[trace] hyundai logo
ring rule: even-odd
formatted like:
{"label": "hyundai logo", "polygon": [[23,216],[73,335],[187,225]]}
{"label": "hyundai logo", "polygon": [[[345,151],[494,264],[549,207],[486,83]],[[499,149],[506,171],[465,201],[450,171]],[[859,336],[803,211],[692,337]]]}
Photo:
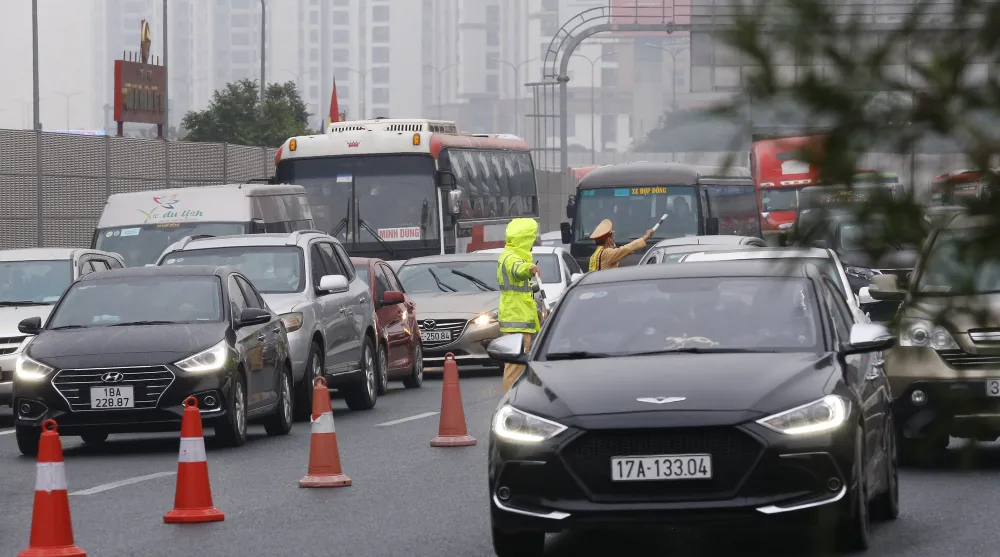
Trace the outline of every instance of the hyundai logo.
{"label": "hyundai logo", "polygon": [[116,383],[121,382],[124,378],[124,374],[120,372],[108,372],[101,375],[101,380],[106,383]]}
{"label": "hyundai logo", "polygon": [[425,320],[423,323],[423,328],[428,329],[432,329],[436,328],[436,322],[433,320]]}

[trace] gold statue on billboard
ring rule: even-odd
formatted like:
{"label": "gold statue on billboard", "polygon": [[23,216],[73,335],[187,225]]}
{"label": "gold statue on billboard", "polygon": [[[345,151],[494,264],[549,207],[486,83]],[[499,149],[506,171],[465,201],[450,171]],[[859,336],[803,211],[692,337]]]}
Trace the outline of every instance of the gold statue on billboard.
{"label": "gold statue on billboard", "polygon": [[151,35],[148,20],[144,19],[141,22],[141,32],[140,55],[141,64],[148,64],[149,60],[151,43]]}

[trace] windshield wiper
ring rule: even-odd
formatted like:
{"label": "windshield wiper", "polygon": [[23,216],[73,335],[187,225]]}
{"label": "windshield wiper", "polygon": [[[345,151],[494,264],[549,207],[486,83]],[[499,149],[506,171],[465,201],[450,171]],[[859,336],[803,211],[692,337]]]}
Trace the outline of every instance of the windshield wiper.
{"label": "windshield wiper", "polygon": [[140,321],[124,322],[107,325],[110,327],[131,326],[152,325],[174,324],[178,323],[174,321],[158,320],[151,320],[149,321]]}
{"label": "windshield wiper", "polygon": [[739,348],[694,347],[684,347],[680,348],[664,349],[616,354],[616,356],[624,357],[654,355],[677,353],[702,354],[718,354],[741,353],[778,353],[782,351],[771,349]]}
{"label": "windshield wiper", "polygon": [[456,292],[458,290],[444,283],[435,272],[433,269],[428,269],[428,271],[434,279],[439,289],[443,292]]}
{"label": "windshield wiper", "polygon": [[549,353],[545,355],[545,360],[566,360],[589,359],[596,359],[613,357],[617,354],[599,352],[581,351],[569,351],[567,352],[561,352]]}
{"label": "windshield wiper", "polygon": [[53,305],[53,302],[39,302],[27,300],[23,300],[19,301],[0,301],[0,307],[28,306]]}
{"label": "windshield wiper", "polygon": [[485,282],[475,277],[461,271],[455,270],[451,270],[451,274],[452,273],[468,280],[472,282],[483,290],[486,291],[496,291],[498,288],[494,288]]}
{"label": "windshield wiper", "polygon": [[349,223],[350,205],[347,205],[347,215],[342,219],[338,223],[331,232],[330,235],[336,237],[342,230],[346,229]]}
{"label": "windshield wiper", "polygon": [[72,329],[87,328],[90,326],[79,325],[73,324],[75,325],[67,325],[55,327],[50,328],[49,330],[59,330]]}
{"label": "windshield wiper", "polygon": [[359,218],[359,225],[363,228],[373,236],[378,241],[381,246],[387,250],[394,259],[399,259],[399,258],[394,248],[378,235],[377,231],[368,225],[364,220]]}

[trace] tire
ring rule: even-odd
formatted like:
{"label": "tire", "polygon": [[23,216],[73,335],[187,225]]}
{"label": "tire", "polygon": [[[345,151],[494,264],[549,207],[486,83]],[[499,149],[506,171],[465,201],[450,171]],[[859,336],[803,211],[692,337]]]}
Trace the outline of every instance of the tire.
{"label": "tire", "polygon": [[234,380],[232,395],[232,403],[229,409],[230,420],[215,427],[215,433],[222,445],[228,447],[236,447],[244,445],[247,439],[247,406],[245,381],[241,373],[236,373]]}
{"label": "tire", "polygon": [[848,552],[858,552],[867,550],[870,543],[870,534],[871,520],[865,470],[864,453],[864,435],[860,426],[856,428],[855,443],[854,467],[852,471],[852,481],[855,485],[849,496],[852,507],[840,517],[835,540],[838,550]]}
{"label": "tire", "polygon": [[910,439],[904,437],[901,430],[897,428],[897,441],[898,445],[897,454],[900,463],[904,466],[909,466],[925,464],[935,464],[941,461],[946,454],[950,439],[946,436],[931,436],[926,438]]}
{"label": "tire", "polygon": [[374,408],[378,399],[377,374],[377,367],[373,356],[374,348],[372,341],[366,337],[363,346],[362,358],[360,363],[361,373],[361,378],[345,388],[345,401],[350,410],[368,410]]}
{"label": "tire", "polygon": [[109,434],[101,432],[94,432],[81,435],[81,438],[84,443],[90,445],[97,445],[102,444],[108,440]]}
{"label": "tire", "polygon": [[896,445],[896,429],[890,416],[889,425],[886,429],[888,437],[886,445],[886,490],[877,496],[872,503],[871,512],[874,519],[882,521],[896,520],[899,515],[899,485],[898,481],[899,455]]}
{"label": "tire", "polygon": [[32,457],[37,456],[40,442],[40,437],[42,432],[40,427],[20,426],[15,426],[15,433],[16,441],[19,451],[25,456]]}
{"label": "tire", "polygon": [[378,352],[378,395],[380,396],[385,395],[388,391],[388,361],[387,348],[384,346],[380,346]]}
{"label": "tire", "polygon": [[423,381],[423,375],[422,346],[418,341],[415,345],[412,360],[412,364],[410,374],[402,381],[405,388],[410,389],[421,388]]}
{"label": "tire", "polygon": [[314,341],[311,345],[309,354],[307,359],[306,370],[296,392],[296,398],[293,408],[293,416],[295,421],[309,421],[312,411],[313,383],[316,377],[323,377],[323,356],[322,349],[318,343]]}
{"label": "tire", "polygon": [[492,540],[495,553],[497,557],[542,557],[544,550],[545,534],[541,532],[526,532],[506,533],[492,526]]}
{"label": "tire", "polygon": [[287,435],[291,431],[293,423],[293,419],[294,403],[292,389],[293,381],[290,366],[286,366],[285,371],[281,374],[279,386],[278,399],[274,413],[265,420],[263,425],[267,434],[271,436]]}

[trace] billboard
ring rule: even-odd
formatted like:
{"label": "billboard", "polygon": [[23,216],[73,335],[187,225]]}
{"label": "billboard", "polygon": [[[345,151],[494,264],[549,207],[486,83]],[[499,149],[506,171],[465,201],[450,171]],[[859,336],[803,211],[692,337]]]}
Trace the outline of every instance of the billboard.
{"label": "billboard", "polygon": [[148,21],[142,19],[140,50],[139,55],[132,54],[128,59],[116,60],[114,64],[114,119],[118,125],[118,136],[123,135],[123,124],[127,122],[157,125],[159,129],[167,124],[166,102],[167,98],[167,68],[151,61],[149,53],[151,42]]}

